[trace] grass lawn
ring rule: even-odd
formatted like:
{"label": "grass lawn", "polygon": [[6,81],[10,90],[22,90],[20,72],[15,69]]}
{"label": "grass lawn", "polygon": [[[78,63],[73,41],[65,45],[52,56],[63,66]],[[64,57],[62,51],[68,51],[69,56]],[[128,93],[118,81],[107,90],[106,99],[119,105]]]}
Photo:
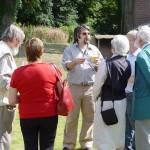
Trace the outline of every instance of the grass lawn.
{"label": "grass lawn", "polygon": [[[45,44],[45,48],[44,53],[42,57],[42,60],[46,62],[54,62],[63,73],[63,78],[66,78],[66,72],[64,72],[61,65],[62,53],[63,49],[67,46],[64,44],[57,45],[55,44],[51,45],[49,44]],[[12,139],[12,141],[11,150],[24,150],[24,147],[22,135],[20,129],[18,113],[18,111],[17,109],[16,116],[13,126]],[[66,117],[59,117],[59,121],[56,135],[55,146],[55,150],[61,150],[63,146],[62,143],[63,139],[63,135],[65,123]],[[15,60],[18,66],[20,66],[26,64],[26,58],[24,56],[24,52],[22,48],[19,53],[19,56],[16,57]],[[79,119],[79,130],[77,131],[80,131],[81,125],[81,116]],[[80,147],[78,140],[77,142],[77,147],[75,148],[79,149]]]}

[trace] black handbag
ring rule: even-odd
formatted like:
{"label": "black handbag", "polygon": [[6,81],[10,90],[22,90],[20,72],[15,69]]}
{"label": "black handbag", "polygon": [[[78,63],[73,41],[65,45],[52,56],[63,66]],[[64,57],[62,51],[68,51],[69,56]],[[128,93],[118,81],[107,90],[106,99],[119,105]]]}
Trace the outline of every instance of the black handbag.
{"label": "black handbag", "polygon": [[108,109],[103,111],[102,108],[103,104],[103,100],[101,103],[101,114],[102,118],[106,125],[113,125],[118,123],[118,119],[114,108],[114,100],[113,103],[113,108]]}
{"label": "black handbag", "polygon": [[[113,125],[118,123],[118,119],[114,108],[114,99],[112,97],[113,107],[113,108],[108,109],[103,111],[102,109],[103,107],[103,101],[101,98],[101,115],[103,120],[106,125]],[[109,71],[108,65],[106,62],[106,68],[107,66],[108,73],[111,79],[110,69]],[[112,87],[112,94],[113,92],[113,85]]]}

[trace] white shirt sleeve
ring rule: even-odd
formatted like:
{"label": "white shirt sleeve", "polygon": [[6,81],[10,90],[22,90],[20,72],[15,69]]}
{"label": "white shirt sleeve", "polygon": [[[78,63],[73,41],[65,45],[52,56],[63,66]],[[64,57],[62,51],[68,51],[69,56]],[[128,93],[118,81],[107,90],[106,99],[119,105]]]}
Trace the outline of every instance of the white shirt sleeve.
{"label": "white shirt sleeve", "polygon": [[107,77],[107,73],[106,62],[105,60],[102,60],[99,65],[98,68],[98,70],[95,77],[95,80],[93,88],[93,95],[94,101],[98,101],[97,100],[101,92],[102,87]]}
{"label": "white shirt sleeve", "polygon": [[0,57],[0,88],[8,88],[11,78],[11,77],[12,72],[8,65],[9,58],[9,54],[5,54],[1,59]]}

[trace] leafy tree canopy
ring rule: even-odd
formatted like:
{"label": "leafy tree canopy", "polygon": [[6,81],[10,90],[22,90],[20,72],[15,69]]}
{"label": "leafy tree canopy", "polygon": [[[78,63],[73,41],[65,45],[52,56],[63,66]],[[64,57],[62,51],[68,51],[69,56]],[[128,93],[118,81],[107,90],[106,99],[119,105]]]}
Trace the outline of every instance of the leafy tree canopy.
{"label": "leafy tree canopy", "polygon": [[17,22],[21,22],[23,24],[42,25],[46,25],[49,26],[53,25],[53,21],[52,8],[53,4],[52,4],[51,0],[22,0],[20,4],[20,6],[18,10],[17,21]]}
{"label": "leafy tree canopy", "polygon": [[[76,23],[80,24],[85,23],[92,27],[93,29],[96,33],[105,34],[116,34],[119,32],[120,28],[119,26],[121,21],[121,17],[119,11],[120,11],[119,7],[121,2],[118,0],[63,0],[0,0],[0,5],[3,6],[7,5],[7,7],[1,7],[4,8],[0,10],[0,19],[5,21],[7,17],[8,16],[10,22],[14,21],[16,19],[17,22],[22,24],[25,25],[42,25],[56,27],[63,27],[67,26],[72,28]],[[17,10],[18,12],[16,16],[16,8],[18,8]]]}

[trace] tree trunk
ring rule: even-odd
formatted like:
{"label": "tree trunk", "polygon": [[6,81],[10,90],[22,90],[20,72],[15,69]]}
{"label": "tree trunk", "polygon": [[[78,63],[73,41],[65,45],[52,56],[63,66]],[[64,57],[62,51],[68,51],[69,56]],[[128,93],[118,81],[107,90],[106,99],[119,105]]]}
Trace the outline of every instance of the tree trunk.
{"label": "tree trunk", "polygon": [[1,7],[0,12],[0,35],[3,33],[4,29],[10,25],[10,24],[14,22],[12,21],[15,21],[15,17],[17,10],[17,8],[18,0],[0,0],[0,9]]}
{"label": "tree trunk", "polygon": [[133,5],[134,1],[133,3],[134,0],[121,0],[121,8],[122,12],[121,23],[121,32],[122,34],[126,34],[129,30],[133,29],[134,25],[133,27],[133,7],[134,9]]}

